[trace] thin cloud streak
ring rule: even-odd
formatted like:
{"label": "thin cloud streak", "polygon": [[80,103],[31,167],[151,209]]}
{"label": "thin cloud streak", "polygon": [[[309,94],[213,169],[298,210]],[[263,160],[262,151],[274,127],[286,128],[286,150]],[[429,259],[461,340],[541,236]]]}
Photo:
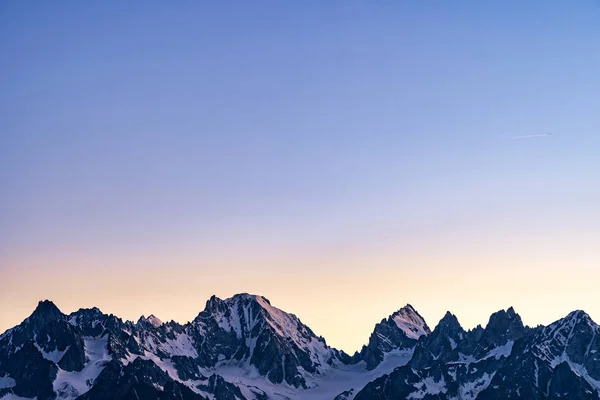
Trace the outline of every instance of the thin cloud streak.
{"label": "thin cloud streak", "polygon": [[550,134],[546,133],[542,133],[540,134],[534,134],[528,135],[514,136],[511,138],[516,139],[521,139],[534,138],[550,136]]}

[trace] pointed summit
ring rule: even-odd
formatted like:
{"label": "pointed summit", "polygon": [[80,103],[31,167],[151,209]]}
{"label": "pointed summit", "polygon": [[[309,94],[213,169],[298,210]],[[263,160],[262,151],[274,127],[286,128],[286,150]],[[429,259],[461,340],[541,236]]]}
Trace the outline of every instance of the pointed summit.
{"label": "pointed summit", "polygon": [[456,316],[449,311],[447,311],[443,318],[440,321],[434,330],[438,330],[442,329],[448,332],[464,331],[460,324]]}
{"label": "pointed summit", "polygon": [[501,310],[496,312],[491,315],[488,323],[484,331],[482,338],[487,345],[503,345],[512,340],[513,341],[522,337],[526,334],[526,330],[519,315],[515,311],[512,306],[507,310]]}
{"label": "pointed summit", "polygon": [[437,359],[444,362],[455,361],[459,358],[457,349],[463,341],[465,337],[465,332],[458,321],[457,317],[448,311],[439,322],[431,334],[417,343],[410,365],[420,368],[431,363]]}
{"label": "pointed summit", "polygon": [[406,336],[411,339],[418,340],[421,336],[429,334],[431,331],[427,325],[423,317],[414,309],[412,305],[408,304],[397,311],[388,318],[393,321],[400,330],[403,331]]}
{"label": "pointed summit", "polygon": [[513,307],[510,307],[506,310],[500,310],[496,312],[491,315],[487,325],[486,329],[496,326],[507,326],[514,322],[522,324],[520,316],[516,313]]}
{"label": "pointed summit", "polygon": [[162,325],[163,323],[161,320],[152,314],[147,318],[147,320],[148,322],[155,327],[158,327]]}
{"label": "pointed summit", "polygon": [[408,304],[403,307],[376,325],[370,337],[367,345],[362,347],[360,353],[356,353],[353,357],[354,362],[365,361],[367,369],[371,370],[377,367],[383,360],[385,354],[395,350],[406,350],[413,349],[421,337],[430,334],[431,332],[425,321],[411,305]]}
{"label": "pointed summit", "polygon": [[30,321],[44,324],[53,321],[57,321],[65,317],[55,304],[52,301],[46,300],[39,302],[36,308],[29,318]]}

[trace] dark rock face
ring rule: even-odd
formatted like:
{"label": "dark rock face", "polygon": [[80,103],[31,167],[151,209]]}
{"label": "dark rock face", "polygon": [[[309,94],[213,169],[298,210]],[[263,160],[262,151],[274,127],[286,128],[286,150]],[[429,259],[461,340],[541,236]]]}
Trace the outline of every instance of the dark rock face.
{"label": "dark rock face", "polygon": [[71,325],[77,326],[81,331],[84,336],[96,337],[101,335],[105,329],[104,325],[109,316],[104,314],[97,308],[90,309],[80,309],[76,312],[69,315],[68,319]]}
{"label": "dark rock face", "polygon": [[564,362],[555,367],[550,383],[547,396],[553,399],[564,398],[565,393],[569,393],[569,398],[576,399],[589,399],[599,395],[594,388],[582,377],[576,374],[566,362]]}
{"label": "dark rock face", "polygon": [[507,311],[501,310],[495,313],[491,316],[482,336],[481,341],[487,348],[491,348],[505,344],[509,341],[518,339],[522,337],[527,333],[525,328],[519,315],[515,313],[514,309],[511,306]]}
{"label": "dark rock face", "polygon": [[199,364],[194,358],[187,356],[173,356],[171,359],[176,370],[179,378],[184,381],[191,380],[196,380],[205,379],[205,377],[200,371]]}
{"label": "dark rock face", "polygon": [[81,337],[77,337],[74,344],[70,345],[60,360],[58,364],[60,368],[66,371],[79,371],[83,369],[86,363],[86,359],[84,345],[83,341]]}
{"label": "dark rock face", "polygon": [[32,342],[28,341],[23,344],[21,348],[14,353],[2,366],[2,370],[10,376],[16,381],[16,385],[12,391],[17,395],[23,397],[36,397],[41,400],[50,399],[54,399],[55,395],[53,390],[52,383],[56,377],[57,369],[55,365],[50,361],[46,360]]}
{"label": "dark rock face", "polygon": [[442,361],[446,362],[457,361],[459,357],[459,351],[456,351],[459,343],[463,349],[466,345],[465,341],[466,337],[466,333],[460,325],[456,317],[448,311],[433,332],[418,343],[410,363],[414,368],[424,368],[436,361]]}
{"label": "dark rock face", "polygon": [[37,307],[28,319],[30,323],[40,326],[46,325],[52,322],[63,320],[65,316],[61,312],[55,304],[48,300],[44,300],[39,302]]}

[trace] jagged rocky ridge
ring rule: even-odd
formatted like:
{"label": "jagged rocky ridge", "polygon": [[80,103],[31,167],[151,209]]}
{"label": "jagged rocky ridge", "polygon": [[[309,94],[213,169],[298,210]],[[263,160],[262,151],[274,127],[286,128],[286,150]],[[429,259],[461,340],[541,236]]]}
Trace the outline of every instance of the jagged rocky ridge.
{"label": "jagged rocky ridge", "polygon": [[376,399],[552,399],[562,398],[575,399],[600,399],[600,348],[599,327],[582,311],[576,311],[547,327],[529,328],[524,326],[520,317],[510,308],[493,314],[485,328],[478,327],[470,331],[464,331],[453,314],[447,313],[431,334],[419,341],[409,363],[369,383],[356,395],[355,400]]}
{"label": "jagged rocky ridge", "polygon": [[329,346],[297,318],[274,307],[263,297],[240,293],[225,301],[213,296],[194,320],[184,325],[173,322],[164,323],[154,316],[142,317],[136,323],[105,314],[96,308],[82,309],[65,316],[52,302],[42,301],[29,318],[0,336],[0,399],[214,399],[218,400],[313,399],[544,399],[551,398],[600,399],[600,348],[599,327],[582,311],[577,311],[546,327],[528,328],[512,308],[494,313],[486,326],[465,331],[453,314],[447,313],[432,331],[414,308],[408,304],[377,324],[366,345],[351,357]]}

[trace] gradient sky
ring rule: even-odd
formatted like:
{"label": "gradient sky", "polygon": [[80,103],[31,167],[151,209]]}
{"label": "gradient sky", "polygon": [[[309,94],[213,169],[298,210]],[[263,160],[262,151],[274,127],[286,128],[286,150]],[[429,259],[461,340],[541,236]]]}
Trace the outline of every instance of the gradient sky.
{"label": "gradient sky", "polygon": [[[267,1],[181,2],[147,1],[54,2],[13,0],[0,3],[0,332],[29,316],[39,299],[50,298],[65,312],[92,306],[134,321],[142,314],[184,322],[194,318],[212,293],[224,298],[241,291],[264,295],[280,308],[294,313],[332,344],[351,353],[365,343],[375,323],[409,302],[434,326],[447,309],[455,313],[465,328],[486,323],[491,312],[513,305],[527,324],[549,323],[575,309],[584,309],[600,323],[600,2],[590,1]],[[547,132],[553,135],[519,140],[512,137]]]}

